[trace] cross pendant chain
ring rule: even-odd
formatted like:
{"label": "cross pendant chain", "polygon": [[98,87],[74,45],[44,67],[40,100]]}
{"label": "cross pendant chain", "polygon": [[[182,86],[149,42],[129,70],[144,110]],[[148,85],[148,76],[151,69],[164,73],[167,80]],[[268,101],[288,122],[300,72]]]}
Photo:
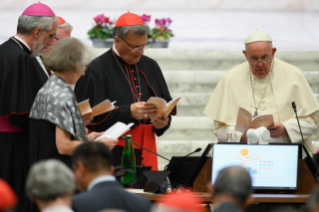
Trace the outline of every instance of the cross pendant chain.
{"label": "cross pendant chain", "polygon": [[254,118],[258,116],[257,110],[256,110],[253,117]]}

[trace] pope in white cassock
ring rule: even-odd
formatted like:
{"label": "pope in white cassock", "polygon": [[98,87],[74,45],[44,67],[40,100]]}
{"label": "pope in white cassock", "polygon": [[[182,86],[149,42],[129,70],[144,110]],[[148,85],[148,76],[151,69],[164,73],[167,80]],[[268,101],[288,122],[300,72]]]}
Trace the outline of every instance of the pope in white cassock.
{"label": "pope in white cassock", "polygon": [[314,95],[301,70],[298,68],[274,57],[277,49],[272,47],[272,41],[268,34],[261,31],[255,31],[246,38],[245,43],[245,49],[243,52],[247,61],[229,70],[223,77],[218,84],[204,110],[204,114],[214,120],[214,133],[219,141],[226,141],[227,132],[232,132],[234,142],[247,142],[246,133],[242,133],[235,130],[236,121],[239,107],[245,108],[254,115],[273,114],[275,125],[268,128],[270,132],[271,138],[270,142],[289,142],[296,143],[302,141],[300,134],[298,124],[292,106],[293,100],[296,104],[300,123],[304,138],[309,150],[314,152],[311,141],[311,137],[319,127],[319,117],[317,113],[319,110],[319,105]]}

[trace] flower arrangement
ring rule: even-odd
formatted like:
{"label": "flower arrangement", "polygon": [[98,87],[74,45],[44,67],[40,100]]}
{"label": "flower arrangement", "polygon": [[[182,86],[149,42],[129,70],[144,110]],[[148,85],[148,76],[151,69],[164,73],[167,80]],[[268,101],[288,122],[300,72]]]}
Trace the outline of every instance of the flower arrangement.
{"label": "flower arrangement", "polygon": [[155,19],[155,26],[154,28],[150,30],[149,37],[149,38],[161,40],[167,40],[174,36],[175,35],[171,32],[173,31],[169,29],[170,24],[172,23],[172,20],[169,18],[166,19],[164,18],[160,19]]}
{"label": "flower arrangement", "polygon": [[95,20],[96,25],[88,31],[88,34],[91,40],[98,38],[105,39],[114,37],[113,36],[113,31],[114,29],[113,24],[108,17],[105,17],[104,14],[101,14],[94,17],[94,22]]}

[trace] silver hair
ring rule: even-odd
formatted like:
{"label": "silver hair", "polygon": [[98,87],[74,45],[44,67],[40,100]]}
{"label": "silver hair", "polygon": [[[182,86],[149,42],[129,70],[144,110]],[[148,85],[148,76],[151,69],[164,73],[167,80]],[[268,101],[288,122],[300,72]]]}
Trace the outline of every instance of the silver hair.
{"label": "silver hair", "polygon": [[115,27],[113,33],[113,37],[117,36],[120,37],[125,37],[126,34],[130,31],[135,34],[139,35],[143,35],[148,33],[150,29],[148,25],[144,24],[142,25],[124,26],[119,27]]}
{"label": "silver hair", "polygon": [[[268,42],[270,46],[271,51],[273,47],[273,46],[272,42]],[[247,53],[247,45],[248,45],[250,44],[246,44],[245,46],[245,50]]]}
{"label": "silver hair", "polygon": [[242,167],[238,166],[229,166],[231,167],[222,168],[224,169],[220,170],[215,181],[214,186],[214,190],[216,197],[222,196],[224,195],[231,196],[236,199],[239,204],[244,204],[247,199],[251,194],[253,190],[252,189],[252,181],[250,175],[247,170]]}
{"label": "silver hair", "polygon": [[55,72],[77,72],[81,69],[85,69],[86,65],[88,65],[91,61],[92,57],[90,52],[85,45],[76,38],[69,37],[60,40],[54,45],[49,52],[44,55],[43,62],[47,67]]}
{"label": "silver hair", "polygon": [[54,22],[58,22],[58,18],[55,16],[51,17],[43,16],[45,17],[35,16],[21,15],[18,20],[17,33],[20,34],[25,35],[29,35],[35,28],[39,28],[43,31],[48,31],[52,29],[53,28],[53,24]]}
{"label": "silver hair", "polygon": [[70,30],[71,33],[73,30],[73,29],[72,25],[68,23],[63,23],[65,24],[60,24],[59,23],[58,28],[65,28]]}
{"label": "silver hair", "polygon": [[27,196],[32,200],[38,199],[42,201],[51,201],[56,199],[56,198],[65,196],[73,193],[76,188],[75,178],[73,173],[65,164],[58,160],[54,159],[42,161],[33,165],[30,170],[26,182],[26,188]]}

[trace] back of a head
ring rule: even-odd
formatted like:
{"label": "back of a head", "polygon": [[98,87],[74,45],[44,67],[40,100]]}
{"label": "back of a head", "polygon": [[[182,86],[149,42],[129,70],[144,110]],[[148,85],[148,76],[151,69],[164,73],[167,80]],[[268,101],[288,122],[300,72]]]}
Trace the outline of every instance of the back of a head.
{"label": "back of a head", "polygon": [[61,197],[72,194],[76,187],[75,178],[72,172],[65,164],[58,160],[52,159],[49,160],[41,161],[33,165],[30,170],[27,178],[26,185],[26,190],[28,197],[32,200],[37,199],[43,201],[52,201],[59,197]]}
{"label": "back of a head", "polygon": [[240,205],[244,204],[248,197],[251,195],[252,191],[252,181],[250,175],[247,170],[242,167],[238,166],[230,166],[220,170],[215,181],[214,186],[214,193],[216,198],[224,195],[233,197]]}
{"label": "back of a head", "polygon": [[306,205],[306,211],[309,212],[319,212],[319,187],[317,187],[312,194],[308,199]]}
{"label": "back of a head", "polygon": [[46,53],[43,59],[44,64],[50,69],[59,72],[69,71],[70,72],[76,72],[80,69],[85,69],[85,65],[87,65],[90,63],[91,57],[89,52],[86,46],[82,42],[75,38],[69,37],[60,40],[53,46],[51,50]]}
{"label": "back of a head", "polygon": [[86,142],[76,148],[73,154],[72,160],[73,162],[73,166],[80,162],[84,165],[87,170],[92,173],[96,173],[102,171],[110,171],[112,164],[112,156],[111,152],[108,147],[104,144],[99,142]]}

